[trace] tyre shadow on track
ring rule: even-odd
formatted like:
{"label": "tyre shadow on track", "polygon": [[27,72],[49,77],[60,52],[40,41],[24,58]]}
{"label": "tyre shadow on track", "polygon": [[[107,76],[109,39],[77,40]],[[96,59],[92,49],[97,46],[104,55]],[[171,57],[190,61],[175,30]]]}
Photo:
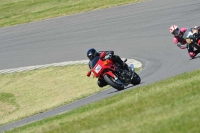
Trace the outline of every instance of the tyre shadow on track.
{"label": "tyre shadow on track", "polygon": [[[137,85],[130,85],[123,89],[123,90],[117,90],[115,89],[115,91],[110,92],[108,94],[116,93],[116,92],[121,92],[122,91],[124,91],[134,87],[134,88],[141,85],[142,84],[146,82],[141,82],[140,84]],[[114,88],[113,89],[114,89]]]}
{"label": "tyre shadow on track", "polygon": [[200,58],[200,56],[195,56],[197,57],[192,58],[194,59],[190,58],[189,60],[193,60],[199,58]]}

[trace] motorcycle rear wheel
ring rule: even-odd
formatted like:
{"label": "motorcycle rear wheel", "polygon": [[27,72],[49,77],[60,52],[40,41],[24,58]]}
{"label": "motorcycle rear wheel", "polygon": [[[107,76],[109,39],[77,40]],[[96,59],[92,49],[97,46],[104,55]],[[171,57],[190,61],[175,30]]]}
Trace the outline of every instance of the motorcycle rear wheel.
{"label": "motorcycle rear wheel", "polygon": [[113,78],[108,75],[105,75],[104,78],[105,81],[114,88],[118,90],[123,90],[124,89],[124,85],[123,84],[119,84],[114,81]]}

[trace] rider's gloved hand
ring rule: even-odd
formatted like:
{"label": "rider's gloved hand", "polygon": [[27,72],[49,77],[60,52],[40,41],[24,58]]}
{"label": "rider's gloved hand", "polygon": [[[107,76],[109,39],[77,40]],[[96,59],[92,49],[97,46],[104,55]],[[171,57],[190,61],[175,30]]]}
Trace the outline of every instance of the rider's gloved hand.
{"label": "rider's gloved hand", "polygon": [[108,54],[111,54],[113,56],[114,55],[114,51],[110,51],[112,50],[108,51]]}

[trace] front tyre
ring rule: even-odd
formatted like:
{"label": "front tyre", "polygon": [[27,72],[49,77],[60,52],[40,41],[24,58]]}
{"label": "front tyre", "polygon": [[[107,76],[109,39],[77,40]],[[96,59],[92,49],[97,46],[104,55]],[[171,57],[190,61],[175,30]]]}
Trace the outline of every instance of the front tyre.
{"label": "front tyre", "polygon": [[136,73],[134,73],[134,75],[131,81],[131,82],[133,85],[137,85],[140,84],[141,80],[140,76]]}
{"label": "front tyre", "polygon": [[108,75],[105,75],[104,78],[105,81],[114,88],[118,90],[123,90],[124,89],[124,85],[119,83],[116,83],[114,79]]}

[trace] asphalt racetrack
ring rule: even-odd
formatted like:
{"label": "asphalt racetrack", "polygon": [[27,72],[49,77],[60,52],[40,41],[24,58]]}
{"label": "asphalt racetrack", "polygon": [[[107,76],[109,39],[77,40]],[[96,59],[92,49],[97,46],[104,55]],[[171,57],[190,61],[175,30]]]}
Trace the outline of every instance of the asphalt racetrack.
{"label": "asphalt racetrack", "polygon": [[[140,85],[128,88],[124,91],[155,82],[186,72],[192,71],[200,68],[200,58],[190,59],[186,49],[182,50],[173,44],[172,38],[173,38],[169,31],[169,27],[174,24],[178,25],[180,27],[192,27],[200,24],[200,19],[199,15],[200,11],[200,1],[196,0],[148,0],[144,2],[116,7],[101,10],[97,10],[89,12],[37,22],[10,27],[0,29],[0,70],[29,66],[61,62],[81,60],[86,60],[86,51],[90,48],[95,48],[98,50],[114,50],[117,55],[123,57],[140,61],[143,65],[142,70],[138,73],[141,77],[142,81]],[[95,101],[123,92],[123,91],[117,92],[115,89],[111,88],[110,89],[71,104],[46,112],[9,124],[0,127],[0,131],[8,130],[20,126],[54,115],[58,114]]]}

